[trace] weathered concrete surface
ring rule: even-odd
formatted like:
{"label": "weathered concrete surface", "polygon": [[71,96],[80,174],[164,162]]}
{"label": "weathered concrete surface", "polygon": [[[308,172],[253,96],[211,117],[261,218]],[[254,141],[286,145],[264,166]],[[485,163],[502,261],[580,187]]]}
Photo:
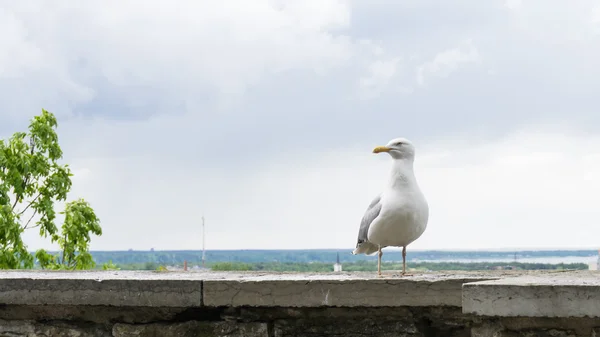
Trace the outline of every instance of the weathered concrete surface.
{"label": "weathered concrete surface", "polygon": [[463,312],[476,315],[502,317],[600,317],[600,273],[592,271],[562,273],[549,273],[508,278],[463,284]]}
{"label": "weathered concrete surface", "polygon": [[395,277],[391,275],[379,279],[374,273],[364,274],[353,273],[331,274],[266,274],[253,276],[241,275],[224,275],[205,279],[203,287],[203,301],[205,306],[248,306],[269,307],[273,306],[296,307],[348,307],[417,306],[461,306],[461,289],[463,283],[494,278],[489,276],[485,277],[479,274],[454,273],[419,274],[409,277]]}
{"label": "weathered concrete surface", "polygon": [[202,302],[202,278],[200,274],[184,273],[137,272],[72,272],[2,271],[0,275],[0,304],[29,305],[100,305],[123,306],[178,307],[189,307],[200,306]]}
{"label": "weathered concrete surface", "polygon": [[219,273],[104,271],[72,272],[6,271],[0,273],[0,304],[19,305],[80,305],[132,307],[264,306],[305,307],[334,306],[359,307],[394,306],[461,306],[461,284],[468,282],[493,279],[495,277],[479,273],[426,273],[408,277],[398,277],[391,274],[379,279],[374,273],[314,273],[310,274],[288,273]]}

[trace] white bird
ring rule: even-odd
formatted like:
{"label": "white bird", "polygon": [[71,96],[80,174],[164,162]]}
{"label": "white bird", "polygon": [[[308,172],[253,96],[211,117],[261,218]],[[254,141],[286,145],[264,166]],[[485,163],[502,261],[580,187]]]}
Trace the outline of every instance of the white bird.
{"label": "white bird", "polygon": [[387,152],[393,159],[391,172],[389,180],[382,193],[375,197],[368,207],[361,221],[356,248],[352,254],[365,254],[370,255],[378,252],[378,275],[381,276],[381,267],[382,249],[389,246],[402,247],[403,266],[402,275],[406,275],[406,247],[420,237],[424,232],[427,226],[429,214],[428,204],[418,185],[414,172],[413,166],[415,155],[415,148],[411,142],[404,138],[397,138],[392,140],[385,146],[379,146],[374,149],[373,153]]}

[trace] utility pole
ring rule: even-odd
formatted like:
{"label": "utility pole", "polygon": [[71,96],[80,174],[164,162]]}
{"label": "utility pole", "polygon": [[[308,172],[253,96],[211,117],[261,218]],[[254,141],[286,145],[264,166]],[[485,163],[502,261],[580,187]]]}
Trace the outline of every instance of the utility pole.
{"label": "utility pole", "polygon": [[204,216],[202,216],[202,254],[202,263],[203,269],[205,266],[205,223]]}

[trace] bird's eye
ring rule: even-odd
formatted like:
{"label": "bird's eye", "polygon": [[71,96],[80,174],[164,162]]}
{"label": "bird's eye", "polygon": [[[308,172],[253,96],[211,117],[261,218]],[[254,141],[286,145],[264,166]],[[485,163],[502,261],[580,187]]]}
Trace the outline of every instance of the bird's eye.
{"label": "bird's eye", "polygon": [[394,145],[398,146],[402,146],[404,144],[402,142],[398,142]]}

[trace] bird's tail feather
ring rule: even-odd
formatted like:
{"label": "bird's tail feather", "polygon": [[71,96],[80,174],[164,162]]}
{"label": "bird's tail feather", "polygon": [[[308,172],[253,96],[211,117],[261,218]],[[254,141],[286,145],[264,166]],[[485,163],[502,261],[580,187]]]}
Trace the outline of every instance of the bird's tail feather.
{"label": "bird's tail feather", "polygon": [[371,255],[378,252],[378,245],[373,244],[365,241],[366,242],[359,243],[355,249],[352,253],[353,255],[362,254]]}

